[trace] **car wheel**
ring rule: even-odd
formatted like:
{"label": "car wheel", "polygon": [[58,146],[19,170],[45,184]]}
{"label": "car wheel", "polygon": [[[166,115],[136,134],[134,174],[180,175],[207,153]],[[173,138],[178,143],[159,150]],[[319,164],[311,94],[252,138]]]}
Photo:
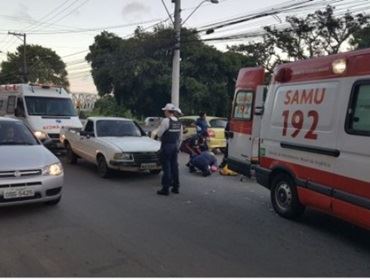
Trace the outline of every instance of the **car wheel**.
{"label": "car wheel", "polygon": [[111,171],[109,167],[104,156],[100,155],[97,159],[97,167],[99,176],[103,178],[109,178],[111,174]]}
{"label": "car wheel", "polygon": [[297,218],[303,214],[305,208],[300,202],[298,196],[296,187],[293,180],[291,176],[286,174],[282,173],[274,177],[272,181],[271,188],[271,201],[274,209],[280,216],[291,219]]}
{"label": "car wheel", "polygon": [[160,168],[159,170],[152,170],[148,171],[151,173],[149,174],[157,175],[161,172]]}
{"label": "car wheel", "polygon": [[45,202],[46,205],[51,206],[56,205],[60,202],[61,198],[60,196],[59,198]]}
{"label": "car wheel", "polygon": [[68,142],[66,145],[66,155],[68,163],[72,164],[76,164],[77,162],[77,156],[73,151],[71,146]]}

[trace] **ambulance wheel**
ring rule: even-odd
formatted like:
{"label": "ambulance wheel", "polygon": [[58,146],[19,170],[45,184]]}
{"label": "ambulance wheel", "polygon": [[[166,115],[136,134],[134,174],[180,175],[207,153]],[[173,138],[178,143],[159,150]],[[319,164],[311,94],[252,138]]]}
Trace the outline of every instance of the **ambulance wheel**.
{"label": "ambulance wheel", "polygon": [[281,216],[286,218],[291,219],[297,218],[303,214],[305,208],[299,201],[297,190],[292,177],[284,173],[280,173],[275,176],[272,180],[271,189],[271,200],[274,210]]}
{"label": "ambulance wheel", "polygon": [[98,173],[101,178],[109,178],[111,175],[111,170],[108,166],[108,165],[104,156],[100,154],[97,158],[97,167]]}
{"label": "ambulance wheel", "polygon": [[66,148],[66,155],[68,163],[72,164],[76,164],[77,162],[77,156],[73,151],[71,146],[68,142],[65,144]]}

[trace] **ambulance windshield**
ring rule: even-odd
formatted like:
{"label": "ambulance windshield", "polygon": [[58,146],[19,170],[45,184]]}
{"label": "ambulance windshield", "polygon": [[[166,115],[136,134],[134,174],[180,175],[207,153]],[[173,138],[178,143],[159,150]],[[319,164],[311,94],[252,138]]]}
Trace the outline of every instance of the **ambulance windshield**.
{"label": "ambulance windshield", "polygon": [[71,99],[65,98],[40,97],[39,97],[25,97],[27,110],[29,115],[40,116],[66,116],[68,117],[73,116],[77,116],[76,110],[75,110],[73,105]]}

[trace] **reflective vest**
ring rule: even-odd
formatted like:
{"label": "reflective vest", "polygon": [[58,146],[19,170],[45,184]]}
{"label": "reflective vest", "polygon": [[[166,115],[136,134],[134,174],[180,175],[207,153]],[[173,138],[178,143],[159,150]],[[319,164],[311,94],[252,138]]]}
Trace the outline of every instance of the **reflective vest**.
{"label": "reflective vest", "polygon": [[163,144],[178,144],[180,136],[181,130],[181,122],[179,121],[175,121],[170,118],[169,119],[169,127],[163,134],[161,138],[162,145]]}

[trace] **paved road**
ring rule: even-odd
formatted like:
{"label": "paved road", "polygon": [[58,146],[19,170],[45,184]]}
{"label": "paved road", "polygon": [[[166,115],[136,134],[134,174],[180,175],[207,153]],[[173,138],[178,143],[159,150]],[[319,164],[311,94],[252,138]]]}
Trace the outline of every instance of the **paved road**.
{"label": "paved road", "polygon": [[370,276],[370,233],[331,217],[309,210],[299,222],[288,221],[277,216],[271,208],[268,191],[249,180],[241,182],[238,177],[223,177],[215,174],[210,178],[205,178],[182,171],[182,194],[160,197],[155,194],[159,181],[159,176],[131,174],[119,174],[108,180],[98,178],[93,165],[81,161],[77,166],[66,165],[66,182],[62,201],[57,207],[34,206],[0,209],[0,276],[192,276]]}

